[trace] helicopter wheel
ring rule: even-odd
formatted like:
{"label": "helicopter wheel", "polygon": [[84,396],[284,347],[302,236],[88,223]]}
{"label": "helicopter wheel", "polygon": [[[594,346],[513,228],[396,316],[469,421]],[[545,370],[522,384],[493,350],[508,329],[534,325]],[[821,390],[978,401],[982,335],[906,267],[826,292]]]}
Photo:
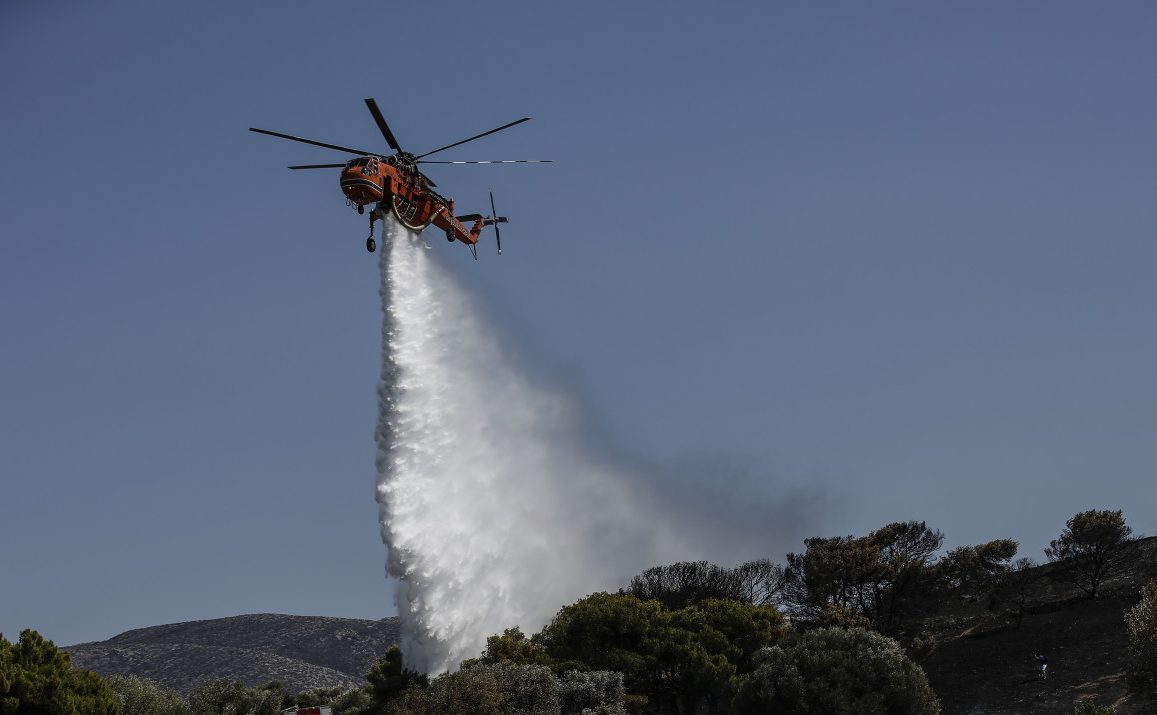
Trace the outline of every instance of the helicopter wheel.
{"label": "helicopter wheel", "polygon": [[373,253],[376,249],[376,241],[372,238],[368,238],[366,242],[366,248],[368,252]]}
{"label": "helicopter wheel", "polygon": [[447,241],[452,243],[455,240],[453,234],[447,231],[446,235]]}
{"label": "helicopter wheel", "polygon": [[364,214],[364,205],[358,203],[357,207],[357,211],[359,215]]}

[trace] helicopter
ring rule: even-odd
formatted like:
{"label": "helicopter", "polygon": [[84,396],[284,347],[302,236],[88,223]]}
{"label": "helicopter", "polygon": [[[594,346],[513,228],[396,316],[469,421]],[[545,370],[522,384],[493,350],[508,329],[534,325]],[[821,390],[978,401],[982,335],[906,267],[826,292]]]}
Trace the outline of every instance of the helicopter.
{"label": "helicopter", "polygon": [[[372,253],[377,249],[374,237],[374,222],[392,212],[405,227],[419,233],[431,224],[442,230],[450,243],[457,240],[467,245],[477,260],[477,245],[483,229],[488,226],[494,226],[498,255],[502,253],[499,224],[509,222],[507,217],[497,215],[492,190],[490,194],[491,214],[485,215],[476,213],[454,216],[454,200],[445,198],[434,190],[437,185],[417,168],[419,164],[482,164],[553,163],[549,160],[440,161],[423,158],[529,121],[531,117],[524,117],[496,128],[421,154],[416,155],[402,149],[373,98],[365,98],[365,103],[387,143],[395,154],[389,155],[317,141],[287,134],[251,127],[249,131],[358,155],[345,163],[288,166],[293,170],[341,168],[340,185],[349,206],[355,206],[358,214],[364,214],[366,206],[374,204],[369,213],[370,234],[366,241],[366,249]],[[465,222],[473,222],[468,229]]]}

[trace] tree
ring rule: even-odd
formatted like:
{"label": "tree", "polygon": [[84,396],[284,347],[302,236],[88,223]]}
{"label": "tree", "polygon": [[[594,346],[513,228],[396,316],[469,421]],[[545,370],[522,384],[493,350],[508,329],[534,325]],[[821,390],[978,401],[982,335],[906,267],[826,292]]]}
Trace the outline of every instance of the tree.
{"label": "tree", "polygon": [[329,706],[335,715],[368,715],[377,711],[372,704],[369,685],[362,687],[356,687],[344,688],[340,686],[329,688],[316,688],[312,690],[301,692],[291,698],[291,702],[286,704],[283,708],[293,706],[300,708],[324,706]]}
{"label": "tree", "polygon": [[651,568],[634,577],[624,593],[646,600],[657,600],[667,609],[675,610],[709,598],[735,600],[760,605],[770,604],[783,588],[785,575],[783,567],[764,559],[743,563],[735,568],[724,568],[706,561],[684,562]]}
{"label": "tree", "polygon": [[557,670],[609,670],[623,673],[628,684],[637,682],[651,665],[656,638],[663,628],[665,619],[662,605],[656,601],[645,601],[628,594],[596,593],[563,608],[532,640],[555,662]]}
{"label": "tree", "polygon": [[498,682],[489,666],[477,666],[440,675],[429,682],[429,686],[424,688],[408,688],[388,704],[385,711],[390,715],[507,715],[502,708],[503,699]]}
{"label": "tree", "polygon": [[784,594],[785,602],[794,612],[794,616],[807,620],[818,620],[830,603],[842,609],[872,617],[876,610],[876,603],[884,573],[881,562],[879,545],[867,537],[815,537],[804,540],[806,551],[802,554],[788,553],[786,584]]}
{"label": "tree", "polygon": [[922,670],[907,657],[895,641],[867,629],[820,628],[791,637],[783,643],[763,650],[756,658],[757,666],[741,686],[733,704],[738,715],[760,715],[771,712],[787,715],[821,713],[828,715],[936,715],[941,707]]}
{"label": "tree", "polygon": [[1018,551],[1018,543],[1011,539],[998,539],[984,544],[958,547],[949,551],[938,565],[939,574],[944,586],[970,589],[988,589],[1010,570],[1009,563]]}
{"label": "tree", "polygon": [[1026,608],[1028,586],[1033,576],[1033,570],[1037,566],[1031,558],[1023,557],[1014,561],[1011,566],[1006,580],[1015,596],[1016,605],[1015,620],[1017,630],[1021,627]]}
{"label": "tree", "polygon": [[785,619],[773,605],[758,606],[729,599],[707,599],[677,610],[665,610],[657,600],[642,600],[632,595],[599,593],[567,606],[533,639],[552,660],[557,670],[606,670],[622,672],[627,693],[645,698],[651,707],[673,712],[693,712],[703,707],[710,711],[725,709],[733,694],[733,680],[751,670],[753,654],[779,640],[786,631]]}
{"label": "tree", "polygon": [[542,665],[507,663],[500,663],[492,665],[481,665],[476,667],[488,670],[496,682],[502,698],[502,711],[508,715],[556,715],[560,712],[559,684],[550,668]]}
{"label": "tree", "polygon": [[559,684],[560,715],[628,715],[624,705],[624,683],[622,673],[606,671],[593,671],[585,672],[572,670],[566,672],[561,676]]}
{"label": "tree", "polygon": [[119,715],[189,715],[187,705],[179,693],[165,687],[154,681],[133,676],[124,676],[114,675],[107,680],[120,703]]}
{"label": "tree", "polygon": [[1050,561],[1072,560],[1072,576],[1074,581],[1091,599],[1095,598],[1104,578],[1122,564],[1127,555],[1126,546],[1132,534],[1132,528],[1126,525],[1122,510],[1089,510],[1075,515],[1069,519],[1065,529],[1057,539],[1052,540],[1044,552]]}
{"label": "tree", "polygon": [[487,638],[487,646],[480,658],[463,662],[462,667],[480,663],[490,665],[501,663],[528,664],[551,665],[551,659],[540,646],[529,638],[517,626],[505,630],[502,635],[495,635]]}
{"label": "tree", "polygon": [[878,549],[880,566],[877,572],[874,599],[875,620],[887,624],[891,622],[904,610],[908,601],[918,594],[933,556],[944,543],[944,534],[927,526],[925,522],[908,521],[891,523],[869,534],[868,539]]}
{"label": "tree", "polygon": [[427,677],[404,667],[403,658],[400,648],[395,644],[390,647],[386,654],[376,659],[366,677],[370,687],[371,705],[375,712],[384,712],[387,705],[409,690],[416,688],[425,688],[428,684]]}
{"label": "tree", "polygon": [[92,671],[72,669],[69,654],[60,650],[34,630],[23,630],[17,643],[10,643],[0,635],[0,714],[7,715],[17,713],[83,713],[87,715],[116,715],[119,701],[106,682]]}
{"label": "tree", "polygon": [[1129,650],[1132,660],[1129,672],[1131,683],[1138,689],[1147,691],[1151,695],[1157,696],[1157,579],[1149,582],[1143,587],[1141,600],[1136,606],[1126,612],[1125,619],[1129,641]]}
{"label": "tree", "polygon": [[289,699],[280,682],[275,681],[259,687],[251,688],[238,681],[226,679],[216,679],[203,684],[191,692],[188,699],[188,710],[197,715],[262,715],[279,712]]}

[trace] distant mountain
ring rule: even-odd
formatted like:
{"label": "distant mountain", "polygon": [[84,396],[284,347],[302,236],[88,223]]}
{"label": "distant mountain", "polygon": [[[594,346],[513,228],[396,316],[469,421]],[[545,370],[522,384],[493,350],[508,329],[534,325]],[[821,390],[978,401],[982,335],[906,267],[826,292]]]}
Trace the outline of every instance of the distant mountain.
{"label": "distant mountain", "polygon": [[375,659],[398,641],[400,624],[396,617],[379,620],[368,620],[270,614],[256,614],[149,627],[128,631],[107,640],[65,647],[76,667],[90,669],[102,675],[137,675],[186,693],[208,679],[231,678],[252,686],[279,679],[290,693],[320,687],[364,685],[367,672]]}

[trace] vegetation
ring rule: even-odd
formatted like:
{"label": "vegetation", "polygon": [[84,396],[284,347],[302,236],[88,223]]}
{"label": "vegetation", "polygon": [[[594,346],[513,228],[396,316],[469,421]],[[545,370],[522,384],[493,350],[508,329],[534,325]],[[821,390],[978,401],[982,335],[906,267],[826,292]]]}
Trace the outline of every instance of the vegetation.
{"label": "vegetation", "polygon": [[[795,619],[838,625],[869,624],[885,629],[910,608],[913,600],[935,588],[954,585],[933,557],[943,544],[944,534],[927,526],[925,522],[908,521],[889,524],[863,537],[817,537],[805,540],[805,550],[802,554],[788,553],[782,602]],[[951,553],[970,554],[979,547],[963,547]],[[1015,554],[1015,541],[1001,540],[1011,545]],[[952,565],[951,574],[962,569]],[[960,555],[953,564],[966,560]]]}
{"label": "vegetation", "polygon": [[275,682],[256,688],[250,688],[239,682],[221,679],[206,683],[192,692],[188,700],[189,710],[198,715],[259,715],[279,711],[288,698],[280,683]]}
{"label": "vegetation", "polygon": [[783,590],[786,583],[784,567],[762,558],[733,568],[724,568],[704,561],[679,563],[651,568],[633,578],[629,586],[624,592],[645,600],[658,600],[666,609],[677,609],[708,599],[726,599],[761,605],[771,604]]}
{"label": "vegetation", "polygon": [[1130,680],[1134,687],[1157,697],[1157,579],[1144,585],[1140,602],[1133,608],[1127,612],[1125,618],[1129,641],[1129,650],[1132,661],[1130,669]]}
{"label": "vegetation", "polygon": [[760,651],[756,668],[740,690],[735,702],[735,712],[739,715],[769,713],[822,713],[833,715],[890,715],[897,712],[909,715],[939,714],[939,702],[922,670],[906,656],[897,642],[864,628],[820,628],[793,637],[782,644]]}
{"label": "vegetation", "polygon": [[153,681],[133,676],[113,676],[108,679],[108,683],[120,703],[119,715],[188,715],[189,711],[186,703],[180,694]]}
{"label": "vegetation", "polygon": [[1057,539],[1051,541],[1045,552],[1050,561],[1069,560],[1074,561],[1074,582],[1092,598],[1096,598],[1098,589],[1105,577],[1118,568],[1126,558],[1127,552],[1125,547],[1132,534],[1132,528],[1126,525],[1122,510],[1089,510],[1075,515],[1069,519],[1065,529]]}
{"label": "vegetation", "polygon": [[825,713],[829,715],[935,715],[940,712],[940,704],[921,669],[908,658],[896,642],[877,633],[864,629],[823,628],[796,635],[781,644],[762,650],[756,660],[756,668],[743,684],[735,701],[735,712],[740,715],[756,715],[769,712],[789,714]]}
{"label": "vegetation", "polygon": [[636,696],[633,700],[656,711],[692,712],[697,709],[712,712],[724,712],[731,699],[736,678],[750,672],[756,651],[781,639],[787,630],[784,618],[776,608],[720,599],[710,599],[675,610],[665,610],[657,600],[645,601],[629,594],[597,593],[564,608],[532,641],[557,671],[578,670],[607,670],[622,673],[627,694]]}
{"label": "vegetation", "polygon": [[407,690],[428,685],[428,681],[426,676],[404,668],[401,650],[397,645],[392,645],[386,654],[376,660],[367,676],[371,712],[384,712],[387,705]]}
{"label": "vegetation", "polygon": [[[320,689],[290,695],[278,681],[254,688],[228,679],[205,682],[185,698],[159,684],[136,677],[112,677],[106,682],[91,672],[71,669],[68,655],[30,630],[14,645],[0,637],[0,713],[93,713],[97,715],[266,715],[291,707],[331,706],[335,715],[594,715],[738,715],[766,713],[938,714],[940,705],[924,673],[887,634],[902,634],[915,653],[931,654],[937,647],[937,633],[924,631],[920,620],[938,603],[970,604],[987,597],[989,612],[1004,600],[1004,611],[986,616],[988,627],[1020,627],[1035,566],[1028,558],[1014,561],[1018,544],[1010,538],[957,547],[940,556],[944,535],[921,521],[893,522],[866,535],[806,538],[804,552],[788,554],[784,567],[762,558],[729,569],[702,560],[647,568],[618,593],[596,593],[562,608],[540,632],[529,637],[515,626],[487,639],[485,651],[455,671],[431,678],[407,669],[397,645],[373,662],[363,687]],[[1077,585],[1092,599],[1124,560],[1131,532],[1120,511],[1092,511],[1077,513],[1045,552],[1052,561],[1067,560]],[[1146,585],[1139,603],[1127,613],[1132,685],[1157,697],[1157,580]],[[1104,715],[1113,709],[1088,699],[1075,705],[1073,715]]]}
{"label": "vegetation", "polygon": [[24,630],[15,644],[9,642],[0,635],[0,714],[5,715],[20,713],[82,713],[86,715],[116,715],[118,708],[118,700],[105,681],[90,671],[71,668],[69,655],[32,630]]}
{"label": "vegetation", "polygon": [[1116,711],[1112,706],[1098,704],[1092,700],[1083,700],[1071,711],[1069,715],[1115,715]]}

